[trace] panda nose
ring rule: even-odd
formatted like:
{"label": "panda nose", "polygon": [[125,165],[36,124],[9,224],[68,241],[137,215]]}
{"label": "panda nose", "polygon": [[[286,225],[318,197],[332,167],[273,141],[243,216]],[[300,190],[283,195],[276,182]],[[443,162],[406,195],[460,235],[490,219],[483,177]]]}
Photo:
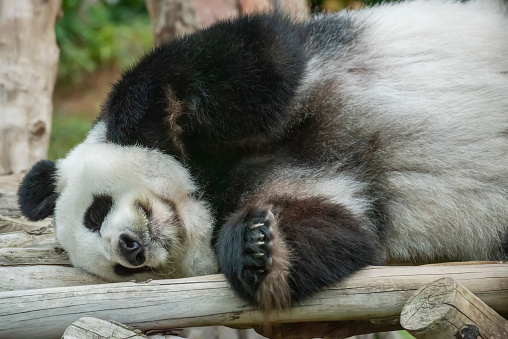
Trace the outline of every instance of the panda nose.
{"label": "panda nose", "polygon": [[138,266],[142,265],[145,261],[144,249],[142,245],[127,234],[122,234],[119,238],[119,247],[121,253],[130,264],[134,266]]}

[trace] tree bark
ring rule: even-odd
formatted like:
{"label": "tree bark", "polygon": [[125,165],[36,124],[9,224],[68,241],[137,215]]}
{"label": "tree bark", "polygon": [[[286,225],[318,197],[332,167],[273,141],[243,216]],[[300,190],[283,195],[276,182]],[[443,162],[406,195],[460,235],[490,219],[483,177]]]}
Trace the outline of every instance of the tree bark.
{"label": "tree bark", "polygon": [[47,156],[51,126],[52,110],[52,96],[57,73],[59,50],[56,44],[54,28],[55,21],[60,10],[60,0],[44,1],[22,0],[0,2],[0,134],[0,174],[20,173],[29,169],[33,163]]}
{"label": "tree bark", "polygon": [[309,1],[305,0],[271,0],[275,2],[276,6],[280,8],[284,12],[288,13],[292,17],[297,20],[303,20],[310,16],[310,10]]}
{"label": "tree bark", "polygon": [[150,17],[155,44],[158,45],[165,41],[168,41],[178,36],[193,32],[198,29],[198,23],[195,10],[192,3],[187,0],[146,0],[146,4]]}
{"label": "tree bark", "polygon": [[273,0],[237,0],[239,9],[241,14],[244,14],[260,12],[264,12],[273,10],[274,3]]}
{"label": "tree bark", "polygon": [[243,14],[272,11],[276,8],[282,12],[288,14],[297,20],[302,20],[310,15],[310,8],[307,0],[193,0],[147,0],[146,4],[152,24],[154,39],[156,45],[182,35],[194,32],[199,29],[208,26],[218,20],[234,17]]}

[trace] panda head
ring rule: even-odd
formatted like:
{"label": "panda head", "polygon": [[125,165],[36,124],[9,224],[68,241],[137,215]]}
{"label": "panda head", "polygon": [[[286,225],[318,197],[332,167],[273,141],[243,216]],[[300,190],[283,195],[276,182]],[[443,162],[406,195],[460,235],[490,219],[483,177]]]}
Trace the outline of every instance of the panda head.
{"label": "panda head", "polygon": [[210,246],[213,221],[206,203],[193,197],[196,187],[186,169],[175,159],[158,151],[134,146],[126,147],[104,142],[105,129],[102,123],[98,123],[90,133],[86,140],[71,151],[66,158],[59,160],[55,163],[45,160],[38,162],[25,177],[18,191],[19,202],[23,214],[32,220],[39,220],[54,213],[55,232],[58,241],[67,252],[73,265],[111,281],[124,281],[133,279],[182,277],[214,273],[216,269],[215,257]]}

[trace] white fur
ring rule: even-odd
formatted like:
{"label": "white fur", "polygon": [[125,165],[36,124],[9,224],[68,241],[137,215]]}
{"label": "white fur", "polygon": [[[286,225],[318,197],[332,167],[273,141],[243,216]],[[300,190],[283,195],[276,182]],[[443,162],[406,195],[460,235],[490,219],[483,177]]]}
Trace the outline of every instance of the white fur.
{"label": "white fur", "polygon": [[357,25],[358,39],[351,49],[320,53],[309,63],[307,80],[302,89],[302,98],[318,86],[326,86],[334,100],[340,104],[340,114],[329,125],[348,130],[357,136],[376,137],[382,150],[383,184],[390,197],[386,205],[389,222],[385,248],[387,259],[394,261],[430,261],[438,259],[455,260],[506,258],[500,247],[508,233],[508,24],[505,5],[495,1],[473,1],[469,3],[414,1],[337,14],[349,18]]}
{"label": "white fur", "polygon": [[[355,43],[342,48],[331,48],[315,54],[308,64],[306,77],[300,89],[295,107],[302,105],[315,93],[324,90],[331,105],[336,105],[336,113],[324,117],[323,144],[335,131],[346,130],[357,138],[377,139],[381,189],[390,194],[384,202],[387,220],[384,252],[389,261],[419,261],[489,259],[507,259],[500,248],[508,233],[508,23],[505,4],[494,1],[474,1],[466,3],[415,1],[335,14],[339,18],[348,18],[354,23]],[[58,239],[68,252],[74,265],[112,280],[122,279],[113,274],[112,267],[117,263],[130,267],[118,254],[116,247],[118,235],[133,228],[147,228],[147,221],[133,203],[140,199],[149,201],[160,221],[173,219],[172,214],[178,212],[183,221],[186,234],[183,240],[179,237],[176,225],[159,223],[161,239],[150,244],[147,257],[156,274],[171,277],[212,273],[216,268],[214,256],[209,246],[213,221],[207,205],[191,197],[196,188],[186,169],[172,158],[156,151],[135,147],[124,147],[105,143],[105,126],[100,122],[90,133],[87,140],[57,164],[59,197],[56,209],[56,232]],[[373,207],[374,199],[367,195],[367,184],[357,173],[341,172],[336,168],[276,168],[267,178],[267,183],[257,193],[272,196],[287,194],[306,197],[323,196],[350,209],[356,216],[367,219],[367,214]],[[101,230],[102,237],[83,227],[83,214],[97,192],[113,195],[114,205]],[[172,199],[179,211],[173,211],[160,198]],[[179,244],[169,249],[163,246],[168,239]]]}
{"label": "white fur", "polygon": [[[132,267],[121,255],[118,248],[118,238],[120,234],[130,234],[135,230],[143,233],[149,238],[148,226],[157,237],[146,244],[146,265],[153,270],[149,273],[138,274],[139,279],[154,277],[179,277],[209,274],[216,271],[215,258],[210,246],[213,221],[206,204],[191,197],[196,188],[187,171],[171,157],[154,150],[150,150],[138,147],[124,147],[112,144],[101,143],[100,136],[104,126],[100,123],[90,133],[86,141],[72,150],[66,158],[57,162],[57,179],[59,196],[55,212],[56,237],[68,253],[73,264],[90,272],[114,281],[124,279],[114,274],[113,267],[117,263],[127,267]],[[113,206],[103,223],[99,233],[88,230],[83,223],[83,217],[95,194],[107,194],[113,197]],[[138,200],[148,203],[153,209],[153,221],[150,226],[142,211],[135,206]],[[169,223],[176,212],[182,220],[184,233],[183,237],[179,234],[181,226]],[[170,199],[179,211],[174,211],[162,199]],[[198,264],[196,258],[201,258]]]}

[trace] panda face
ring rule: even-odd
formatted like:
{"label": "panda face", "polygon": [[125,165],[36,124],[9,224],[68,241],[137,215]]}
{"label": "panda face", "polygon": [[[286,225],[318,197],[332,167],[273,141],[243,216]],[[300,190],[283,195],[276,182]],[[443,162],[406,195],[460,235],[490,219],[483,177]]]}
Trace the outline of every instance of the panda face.
{"label": "panda face", "polygon": [[124,147],[109,143],[97,142],[94,135],[101,126],[97,126],[90,134],[88,138],[57,163],[55,173],[57,197],[54,214],[56,238],[68,253],[73,265],[111,281],[123,281],[135,279],[183,277],[215,273],[216,269],[215,258],[210,245],[213,221],[206,203],[193,197],[196,187],[190,178],[188,171],[174,159],[157,151],[138,147]]}

